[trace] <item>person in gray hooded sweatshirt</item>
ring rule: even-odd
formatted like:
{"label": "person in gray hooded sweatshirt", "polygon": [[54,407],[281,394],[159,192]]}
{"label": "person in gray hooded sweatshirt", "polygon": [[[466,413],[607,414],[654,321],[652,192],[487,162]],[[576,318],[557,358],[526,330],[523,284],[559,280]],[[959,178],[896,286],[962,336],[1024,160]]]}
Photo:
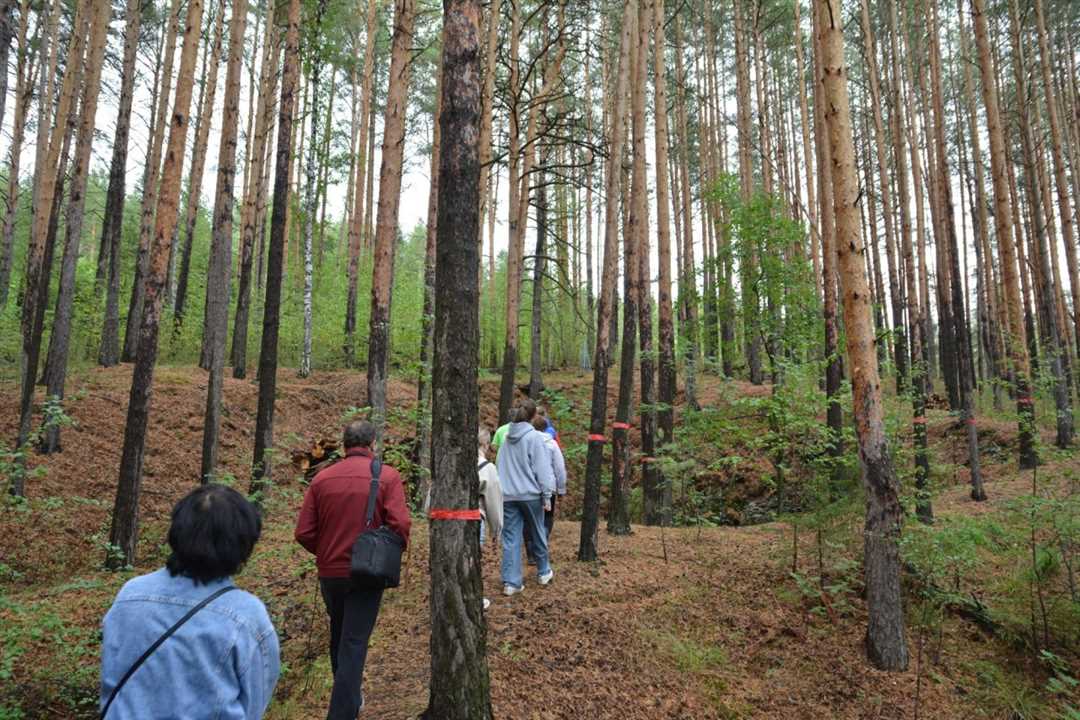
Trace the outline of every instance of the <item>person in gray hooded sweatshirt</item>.
{"label": "person in gray hooded sweatshirt", "polygon": [[505,596],[523,591],[522,555],[524,526],[527,526],[534,539],[539,583],[544,586],[551,582],[554,574],[549,562],[547,536],[544,524],[544,512],[556,490],[551,458],[543,434],[533,428],[531,421],[536,412],[535,402],[525,399],[517,408],[505,442],[498,450],[497,469],[503,496],[503,523],[502,534],[503,548],[501,572]]}

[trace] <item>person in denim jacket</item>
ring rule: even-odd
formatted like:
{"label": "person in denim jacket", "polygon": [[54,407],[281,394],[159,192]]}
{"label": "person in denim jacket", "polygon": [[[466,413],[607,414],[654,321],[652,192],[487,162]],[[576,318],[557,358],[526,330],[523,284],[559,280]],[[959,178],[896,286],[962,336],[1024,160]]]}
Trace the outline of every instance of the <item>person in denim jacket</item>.
{"label": "person in denim jacket", "polygon": [[[262,717],[271,699],[280,670],[279,641],[264,604],[252,594],[235,589],[214,599],[165,640],[128,679],[108,707],[107,720],[128,718],[254,720]],[[247,561],[262,529],[258,510],[234,489],[209,483],[196,489],[174,507],[168,541],[172,551],[164,569],[125,582],[102,622],[101,708],[105,706],[118,683],[139,656],[190,610],[216,591],[232,585],[231,577]]]}

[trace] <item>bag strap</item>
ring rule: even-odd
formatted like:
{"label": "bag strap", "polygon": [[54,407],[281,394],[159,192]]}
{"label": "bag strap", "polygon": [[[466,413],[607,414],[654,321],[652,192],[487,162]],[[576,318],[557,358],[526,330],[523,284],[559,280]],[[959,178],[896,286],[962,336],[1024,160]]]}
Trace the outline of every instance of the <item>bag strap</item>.
{"label": "bag strap", "polygon": [[483,462],[479,464],[478,468],[478,471],[481,470],[487,466],[490,465],[490,461],[484,460]]}
{"label": "bag strap", "polygon": [[376,503],[382,464],[378,458],[373,458],[371,465],[371,471],[372,477],[366,511],[366,515],[364,529],[370,528],[373,519]]}
{"label": "bag strap", "polygon": [[109,698],[99,716],[99,720],[104,720],[117,694],[136,671],[156,650],[164,642],[197,613],[218,597],[230,591],[235,590],[235,586],[229,585],[216,591],[204,599],[192,608],[179,620],[166,631],[134,662],[111,692]]}

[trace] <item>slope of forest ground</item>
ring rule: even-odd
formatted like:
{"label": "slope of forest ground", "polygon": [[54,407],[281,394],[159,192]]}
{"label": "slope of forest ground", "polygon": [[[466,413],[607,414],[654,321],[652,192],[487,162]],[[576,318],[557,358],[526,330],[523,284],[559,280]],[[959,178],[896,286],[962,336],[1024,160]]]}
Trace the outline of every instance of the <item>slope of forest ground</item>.
{"label": "slope of forest ground", "polygon": [[[572,472],[571,495],[553,535],[556,583],[542,590],[530,577],[524,594],[508,599],[499,594],[497,551],[489,544],[484,557],[485,585],[494,603],[487,614],[489,661],[496,718],[538,718],[1050,718],[1065,717],[1077,664],[1067,642],[1052,646],[1055,666],[1039,661],[1000,620],[976,612],[981,603],[908,604],[912,665],[906,673],[884,674],[869,669],[861,649],[865,618],[857,560],[861,520],[855,512],[802,532],[794,576],[791,522],[725,528],[717,522],[742,517],[734,510],[698,516],[698,526],[664,529],[635,526],[631,537],[601,536],[601,562],[575,562],[579,525],[571,520],[580,501],[582,437],[591,377],[563,372],[547,378]],[[122,581],[163,562],[169,509],[196,481],[206,376],[196,369],[163,367],[157,373],[141,506],[142,529],[136,569],[120,575],[101,571],[119,460],[130,368],[82,371],[72,381],[63,453],[46,458],[34,455],[26,502],[0,509],[0,718],[90,717],[95,714],[100,619]],[[313,561],[292,540],[292,525],[303,490],[297,471],[281,465],[267,507],[263,538],[238,582],[267,602],[283,644],[283,673],[270,718],[321,718],[330,692],[325,619],[317,594]],[[413,718],[426,706],[428,670],[428,553],[426,523],[416,522],[403,588],[387,594],[368,658],[366,718]],[[963,469],[949,462],[963,453],[951,419],[940,410],[931,416],[939,492],[934,501],[940,525],[979,516],[1006,520],[1032,479],[1015,471],[1015,426],[992,417],[981,421],[989,502],[978,506],[967,500]],[[321,437],[333,438],[363,392],[363,376],[330,371],[302,380],[283,370],[279,383],[276,435],[281,449],[302,448]],[[251,381],[227,381],[222,451],[224,466],[245,487],[257,387]],[[729,495],[764,496],[770,464],[766,457],[743,457],[740,473],[705,473],[722,464],[691,456],[698,482],[727,478]],[[390,386],[389,456],[406,457],[416,388],[396,379]],[[702,405],[714,409],[768,390],[708,377],[702,379]],[[1004,552],[1000,563],[964,569],[964,594],[987,599],[995,581],[1010,582]],[[0,434],[14,436],[17,389],[5,382],[0,393]],[[1074,477],[1080,464],[1058,455],[1039,471],[1051,487]],[[484,379],[481,418],[494,425],[498,383]],[[714,437],[707,452],[753,452],[752,448],[728,448]],[[914,582],[908,598],[925,595]]]}

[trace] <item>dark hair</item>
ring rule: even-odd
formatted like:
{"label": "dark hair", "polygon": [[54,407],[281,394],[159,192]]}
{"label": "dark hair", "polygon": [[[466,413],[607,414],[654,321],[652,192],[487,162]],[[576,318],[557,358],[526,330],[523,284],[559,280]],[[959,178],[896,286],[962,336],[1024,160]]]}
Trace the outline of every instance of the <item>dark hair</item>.
{"label": "dark hair", "polygon": [[261,533],[261,516],[257,507],[232,488],[217,484],[208,484],[197,488],[177,503],[173,510],[168,542],[172,551],[165,565],[172,576],[181,575],[193,578],[198,583],[207,583],[236,573],[248,559]]}
{"label": "dark hair", "polygon": [[372,423],[362,420],[350,422],[344,429],[343,434],[343,444],[345,449],[356,447],[370,447],[374,441],[376,433],[375,427]]}
{"label": "dark hair", "polygon": [[531,422],[533,428],[539,431],[546,431],[547,425],[547,418],[538,412],[533,418]]}
{"label": "dark hair", "polygon": [[518,422],[531,422],[537,411],[536,403],[532,400],[527,398],[520,401],[514,414],[513,421]]}

